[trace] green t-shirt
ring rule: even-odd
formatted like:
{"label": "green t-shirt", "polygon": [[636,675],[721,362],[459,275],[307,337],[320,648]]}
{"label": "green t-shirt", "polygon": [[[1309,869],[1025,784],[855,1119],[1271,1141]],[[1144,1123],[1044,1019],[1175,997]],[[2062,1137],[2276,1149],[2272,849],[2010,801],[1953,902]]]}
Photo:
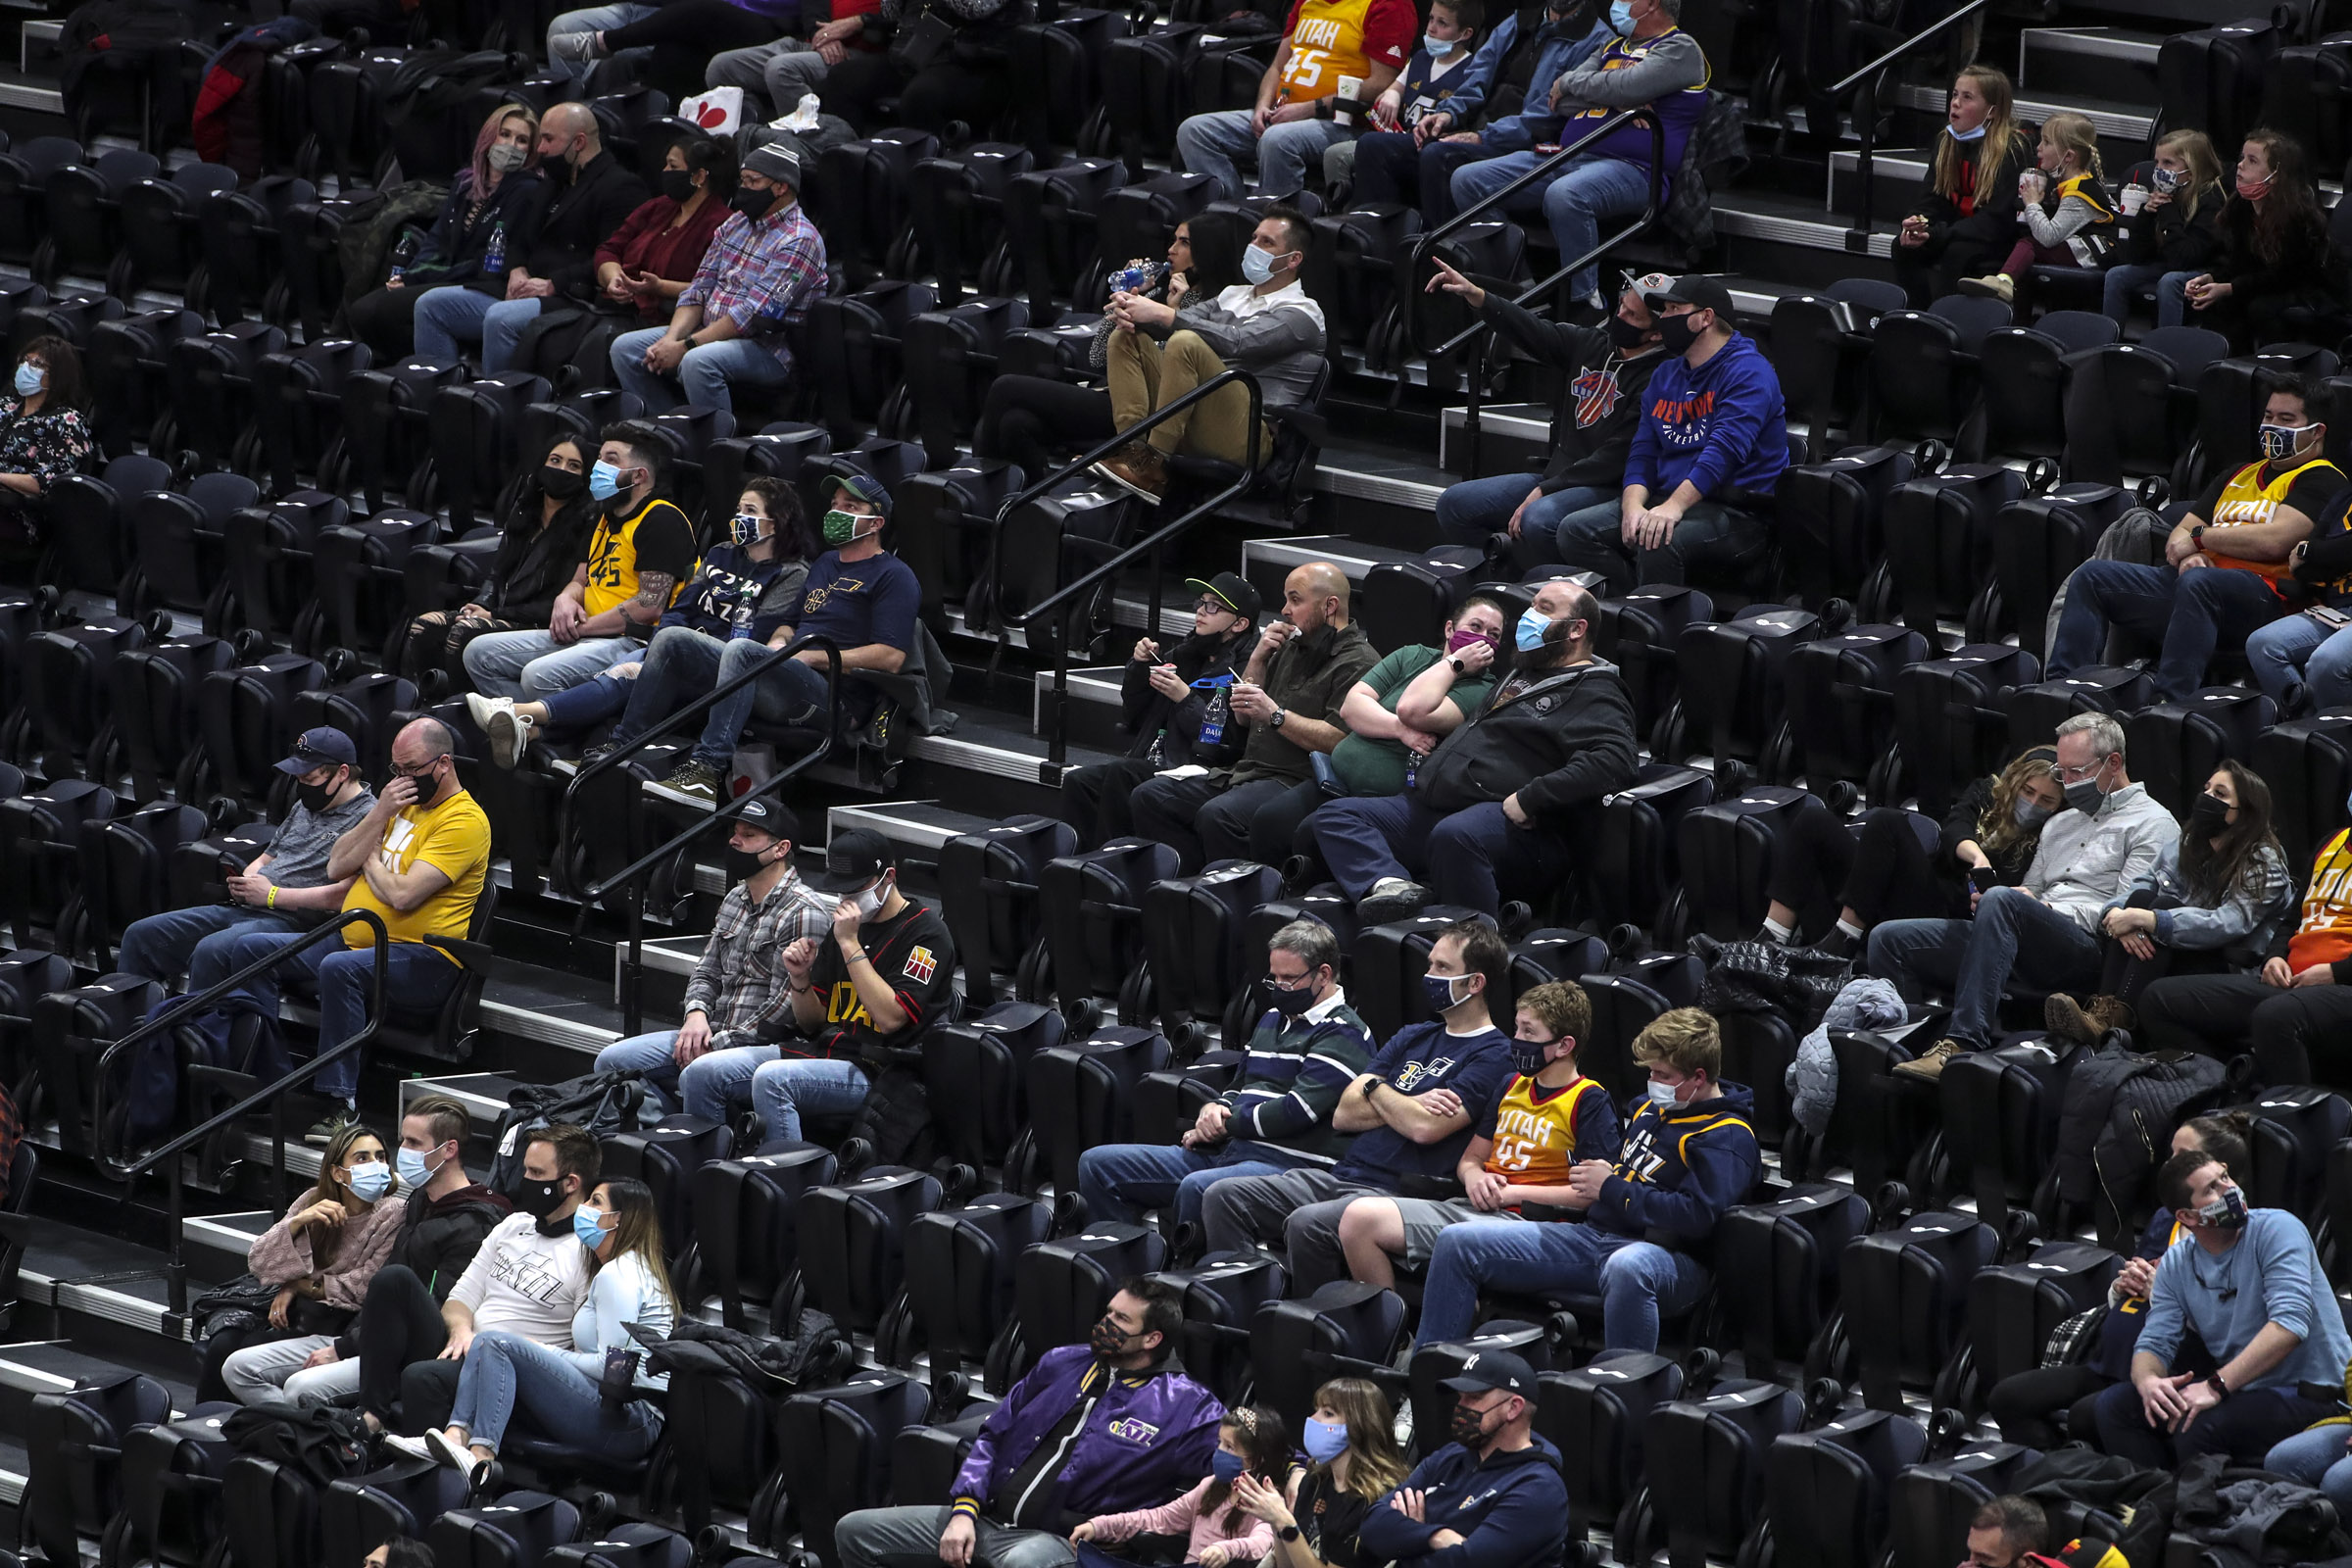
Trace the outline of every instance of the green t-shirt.
{"label": "green t-shirt", "polygon": [[[1351,795],[1367,797],[1393,796],[1403,791],[1408,751],[1401,741],[1371,739],[1350,734],[1342,739],[1332,754],[1333,769]],[[1403,647],[1384,657],[1360,680],[1374,690],[1382,707],[1393,714],[1407,685],[1442,658],[1442,649],[1426,645]],[[1494,683],[1490,672],[1455,680],[1448,697],[1466,719],[1476,714]]]}

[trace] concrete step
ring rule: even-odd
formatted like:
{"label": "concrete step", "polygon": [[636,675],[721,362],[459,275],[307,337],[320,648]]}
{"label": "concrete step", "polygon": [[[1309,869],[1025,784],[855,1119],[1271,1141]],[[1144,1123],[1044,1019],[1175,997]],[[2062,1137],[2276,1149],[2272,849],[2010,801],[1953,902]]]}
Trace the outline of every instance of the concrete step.
{"label": "concrete step", "polygon": [[[1892,224],[1909,212],[1933,171],[1933,149],[1906,148],[1874,150],[1872,167],[1875,221],[1883,225]],[[1841,147],[1831,152],[1825,208],[1832,220],[1851,224],[1859,190],[1859,150]]]}
{"label": "concrete step", "polygon": [[[1242,574],[1258,589],[1269,616],[1283,603],[1284,581],[1294,568],[1310,563],[1327,562],[1337,565],[1351,583],[1360,583],[1375,564],[1416,559],[1416,552],[1364,544],[1341,535],[1323,535],[1300,538],[1250,539],[1243,547]],[[1431,506],[1444,485],[1430,484]]]}
{"label": "concrete step", "polygon": [[[1123,664],[1068,670],[1066,680],[1068,733],[1071,740],[1109,753],[1124,754],[1132,738],[1119,732],[1118,721],[1122,712]],[[1055,683],[1053,671],[1038,671],[1033,678],[1032,724],[1035,733],[1045,733],[1048,710]],[[1171,645],[1163,636],[1162,650]]]}
{"label": "concrete step", "polygon": [[2078,94],[2113,102],[2156,104],[2159,98],[2157,69],[2163,34],[2118,26],[2025,27],[2020,34],[2017,86],[2040,98],[2063,99]]}
{"label": "concrete step", "polygon": [[[2144,147],[2155,122],[2154,96],[2138,101],[2068,96],[2064,98],[2019,97],[2014,110],[2020,122],[2036,126],[2052,115],[2070,110],[2089,117],[2102,138]],[[1948,108],[1948,90],[1946,86],[1915,82],[1900,87],[1897,102],[1902,106],[1941,117]]]}
{"label": "concrete step", "polygon": [[244,1274],[252,1244],[275,1223],[279,1215],[268,1208],[220,1214],[184,1216],[181,1224],[182,1255],[193,1279],[212,1284],[224,1283]]}

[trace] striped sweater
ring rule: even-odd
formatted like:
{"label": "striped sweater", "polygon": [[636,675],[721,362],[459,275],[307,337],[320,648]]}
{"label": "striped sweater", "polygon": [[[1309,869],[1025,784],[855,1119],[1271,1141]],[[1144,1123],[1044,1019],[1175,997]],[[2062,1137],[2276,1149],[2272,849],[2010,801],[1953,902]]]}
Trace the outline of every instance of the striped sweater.
{"label": "striped sweater", "polygon": [[1332,1114],[1348,1085],[1365,1070],[1374,1052],[1368,1028],[1347,1005],[1344,992],[1336,987],[1329,998],[1294,1019],[1269,1008],[1260,1018],[1250,1040],[1242,1076],[1222,1098],[1232,1111],[1228,1132],[1236,1153],[1246,1153],[1252,1145],[1269,1146],[1325,1166],[1336,1162],[1351,1140],[1331,1130]]}

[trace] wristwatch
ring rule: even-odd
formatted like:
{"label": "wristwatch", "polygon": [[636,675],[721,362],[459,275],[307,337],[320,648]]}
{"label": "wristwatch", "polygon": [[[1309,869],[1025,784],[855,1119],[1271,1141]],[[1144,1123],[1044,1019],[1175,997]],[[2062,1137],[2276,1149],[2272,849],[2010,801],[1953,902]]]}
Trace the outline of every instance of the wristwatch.
{"label": "wristwatch", "polygon": [[2227,1398],[2230,1392],[2218,1368],[2208,1374],[2203,1381],[2209,1386],[2214,1389],[2218,1396]]}
{"label": "wristwatch", "polygon": [[1281,1529],[1278,1533],[1280,1539],[1287,1543],[1296,1543],[1301,1538],[1301,1532],[1299,1527],[1295,1523]]}
{"label": "wristwatch", "polygon": [[1460,656],[1449,656],[1447,662],[1454,673],[1458,676],[1466,673],[1466,666]]}
{"label": "wristwatch", "polygon": [[1283,727],[1288,716],[1287,709],[1277,706],[1274,710],[1269,721],[1271,728],[1278,731]]}

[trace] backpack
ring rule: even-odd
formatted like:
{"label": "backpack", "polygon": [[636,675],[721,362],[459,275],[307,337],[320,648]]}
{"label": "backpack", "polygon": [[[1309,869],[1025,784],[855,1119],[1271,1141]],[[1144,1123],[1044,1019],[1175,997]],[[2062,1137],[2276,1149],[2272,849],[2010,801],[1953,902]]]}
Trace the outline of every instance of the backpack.
{"label": "backpack", "polygon": [[333,1406],[273,1402],[235,1410],[221,1421],[221,1435],[243,1454],[266,1458],[300,1471],[321,1486],[368,1471],[368,1431],[361,1411]]}
{"label": "backpack", "polygon": [[347,300],[355,300],[381,284],[393,249],[406,229],[427,230],[451,191],[447,182],[414,178],[380,191],[355,207],[345,220],[336,239]]}
{"label": "backpack", "polygon": [[584,1075],[553,1085],[520,1085],[509,1093],[509,1109],[502,1114],[496,1134],[496,1153],[485,1185],[511,1198],[520,1185],[529,1133],[559,1125],[576,1125],[600,1141],[618,1133],[638,1129],[645,1090],[637,1074],[617,1071]]}

